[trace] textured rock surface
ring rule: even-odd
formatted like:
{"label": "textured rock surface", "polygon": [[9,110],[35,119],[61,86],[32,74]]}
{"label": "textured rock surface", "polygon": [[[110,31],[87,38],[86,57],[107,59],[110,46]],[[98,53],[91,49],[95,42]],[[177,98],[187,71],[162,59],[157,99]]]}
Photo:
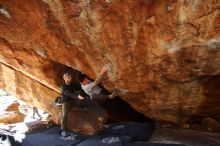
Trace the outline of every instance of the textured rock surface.
{"label": "textured rock surface", "polygon": [[[41,100],[46,100],[51,101],[47,97],[51,97],[57,95],[55,91],[59,92],[59,87],[62,74],[67,66],[71,67],[86,73],[91,77],[95,78],[99,70],[100,66],[107,65],[109,68],[108,77],[104,78],[103,85],[110,91],[116,87],[121,89],[124,94],[120,96],[135,109],[140,112],[154,119],[170,121],[177,123],[182,123],[189,119],[196,117],[212,117],[219,121],[220,110],[219,106],[220,98],[220,16],[219,12],[220,4],[220,0],[193,0],[133,0],[131,1],[119,0],[21,0],[17,1],[9,0],[0,0],[0,63],[11,67],[15,70],[31,79],[30,82],[25,81],[21,81],[7,90],[12,91],[23,92],[22,97],[28,97],[25,92],[18,90],[22,87],[29,89],[30,85],[35,86],[38,84],[35,91],[30,93],[45,95],[45,98],[37,99],[42,108],[48,109],[47,104]],[[2,87],[6,89],[6,84],[14,84],[9,81],[4,79]],[[38,88],[41,84],[47,86],[43,88]]]}
{"label": "textured rock surface", "polygon": [[212,131],[220,131],[220,124],[218,122],[211,118],[206,118],[202,119],[202,123],[201,121],[202,126],[204,126],[207,130]]}
{"label": "textured rock surface", "polygon": [[4,101],[3,98],[6,97],[6,93],[4,93],[1,89],[0,91],[0,123],[3,124],[15,123],[22,122],[24,121],[25,115],[20,112],[19,110],[19,106],[18,102],[15,102],[15,99],[11,98],[6,98]]}
{"label": "textured rock surface", "polygon": [[[149,141],[151,143],[163,143],[172,144],[170,143],[179,144],[183,144],[189,146],[219,146],[220,144],[220,134],[218,133],[213,133],[205,132],[190,130],[173,129],[165,128],[157,128]],[[198,139],[200,140],[197,140]]]}
{"label": "textured rock surface", "polygon": [[15,102],[13,102],[10,106],[9,105],[5,111],[19,111],[19,103]]}
{"label": "textured rock surface", "polygon": [[23,113],[17,112],[3,112],[5,113],[1,113],[0,118],[0,123],[5,124],[17,123],[22,122],[24,121],[25,115],[21,114]]}

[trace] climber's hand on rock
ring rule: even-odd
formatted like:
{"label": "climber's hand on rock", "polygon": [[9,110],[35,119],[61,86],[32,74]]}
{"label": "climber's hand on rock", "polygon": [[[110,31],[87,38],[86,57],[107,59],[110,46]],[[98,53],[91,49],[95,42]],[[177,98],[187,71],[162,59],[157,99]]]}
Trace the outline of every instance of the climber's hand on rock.
{"label": "climber's hand on rock", "polygon": [[78,94],[78,99],[83,100],[85,99],[83,96],[79,95]]}
{"label": "climber's hand on rock", "polygon": [[100,73],[103,74],[104,74],[108,71],[106,67],[104,67],[106,66],[102,67]]}

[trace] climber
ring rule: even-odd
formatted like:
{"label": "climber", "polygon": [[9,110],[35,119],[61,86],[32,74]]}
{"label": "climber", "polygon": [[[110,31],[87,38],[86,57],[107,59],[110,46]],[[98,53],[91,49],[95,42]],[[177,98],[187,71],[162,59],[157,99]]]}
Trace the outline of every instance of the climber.
{"label": "climber", "polygon": [[83,90],[89,95],[91,100],[98,101],[103,101],[107,99],[111,99],[117,96],[118,92],[116,89],[110,94],[104,89],[99,86],[99,84],[101,81],[103,77],[103,76],[107,71],[106,67],[103,67],[100,72],[98,76],[94,82],[93,82],[90,80],[88,78],[85,74],[79,74],[77,77],[78,82],[80,83]]}
{"label": "climber", "polygon": [[65,73],[63,76],[64,83],[62,84],[61,89],[61,98],[62,108],[61,125],[61,135],[63,136],[67,135],[68,132],[66,131],[67,129],[67,125],[68,113],[72,104],[80,103],[79,102],[79,100],[85,100],[86,96],[87,96],[83,91],[80,86],[81,85],[77,85],[77,83],[73,83],[72,81],[73,81],[72,75],[69,73]]}

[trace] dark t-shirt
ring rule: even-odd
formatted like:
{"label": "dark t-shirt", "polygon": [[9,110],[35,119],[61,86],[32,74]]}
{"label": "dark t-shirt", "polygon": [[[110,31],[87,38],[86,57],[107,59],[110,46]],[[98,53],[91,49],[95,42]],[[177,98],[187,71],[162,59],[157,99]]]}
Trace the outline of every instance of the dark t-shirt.
{"label": "dark t-shirt", "polygon": [[61,98],[62,102],[65,102],[71,100],[76,100],[74,101],[78,100],[78,95],[84,96],[85,97],[86,95],[83,91],[80,85],[76,83],[72,83],[69,85],[68,85],[64,83],[61,87]]}

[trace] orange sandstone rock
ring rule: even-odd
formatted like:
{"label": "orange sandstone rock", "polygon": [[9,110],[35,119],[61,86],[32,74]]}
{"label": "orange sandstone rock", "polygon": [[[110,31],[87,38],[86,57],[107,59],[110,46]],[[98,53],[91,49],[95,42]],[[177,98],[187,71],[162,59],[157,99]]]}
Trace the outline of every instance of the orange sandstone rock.
{"label": "orange sandstone rock", "polygon": [[[220,86],[220,39],[219,34],[220,18],[219,10],[220,2],[210,0],[202,1],[152,0],[134,0],[130,1],[116,0],[109,1],[105,0],[90,1],[66,0],[49,1],[25,0],[14,1],[10,0],[5,1],[1,0],[0,5],[0,61],[2,65],[11,67],[11,72],[1,71],[0,78],[1,87],[18,95],[27,100],[36,100],[40,106],[54,113],[58,110],[48,108],[48,103],[52,101],[52,97],[58,96],[62,76],[67,66],[78,70],[88,74],[91,78],[95,78],[99,72],[100,66],[107,65],[109,70],[102,83],[110,92],[115,88],[120,89],[123,100],[127,102],[137,111],[156,120],[163,120],[178,123],[188,120],[193,117],[213,117],[219,120],[220,110],[219,106]],[[13,75],[13,72],[18,72],[19,75]],[[11,80],[20,80],[16,82],[11,82]],[[6,76],[11,76],[7,81]],[[28,93],[20,88],[28,90]],[[39,94],[42,98],[36,98]]]}

